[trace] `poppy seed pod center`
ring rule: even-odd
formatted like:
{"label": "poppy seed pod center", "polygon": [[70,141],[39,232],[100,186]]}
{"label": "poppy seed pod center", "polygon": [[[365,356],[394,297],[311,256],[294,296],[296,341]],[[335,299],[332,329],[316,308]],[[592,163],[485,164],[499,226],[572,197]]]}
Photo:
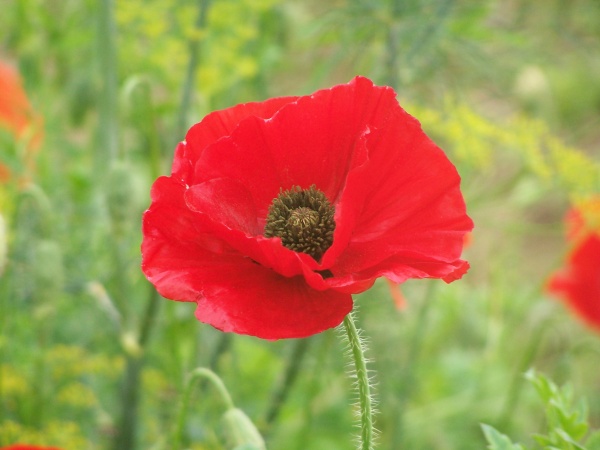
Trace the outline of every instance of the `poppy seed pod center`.
{"label": "poppy seed pod center", "polygon": [[269,208],[264,233],[264,237],[279,237],[285,247],[297,252],[307,253],[318,261],[328,248],[332,245],[335,226],[334,216],[335,210],[323,192],[319,190],[314,185],[307,189],[302,189],[297,186],[282,192],[274,199]]}

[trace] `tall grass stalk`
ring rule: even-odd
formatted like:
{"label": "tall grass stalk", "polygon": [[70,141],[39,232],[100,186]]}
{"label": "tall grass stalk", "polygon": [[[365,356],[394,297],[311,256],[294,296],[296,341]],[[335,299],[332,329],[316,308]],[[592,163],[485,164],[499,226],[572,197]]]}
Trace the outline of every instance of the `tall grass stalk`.
{"label": "tall grass stalk", "polygon": [[399,405],[395,415],[396,419],[392,439],[392,444],[390,448],[398,449],[403,448],[404,434],[404,422],[407,406],[410,400],[411,393],[416,392],[417,377],[415,375],[418,366],[422,348],[423,340],[426,333],[430,307],[439,282],[436,280],[430,280],[427,288],[414,325],[414,329],[408,345],[409,353],[406,361],[404,365],[403,375],[401,378],[399,394]]}
{"label": "tall grass stalk", "polygon": [[131,449],[135,449],[137,444],[138,412],[141,382],[141,373],[144,363],[144,350],[147,345],[159,306],[160,296],[153,286],[149,284],[149,294],[144,313],[137,337],[137,341],[130,347],[125,349],[126,360],[125,377],[122,389],[121,402],[121,415],[113,445],[114,450]]}
{"label": "tall grass stalk", "polygon": [[515,371],[508,387],[504,405],[499,416],[496,421],[498,429],[509,430],[514,413],[517,409],[525,379],[523,375],[530,369],[537,353],[542,343],[547,326],[547,322],[542,322],[532,331],[528,342],[524,349],[521,359]]}
{"label": "tall grass stalk", "polygon": [[264,420],[264,426],[267,431],[276,420],[296,380],[302,366],[308,348],[311,340],[310,338],[296,339],[292,344],[292,347],[287,359],[286,366],[283,376],[273,391],[271,397]]}
{"label": "tall grass stalk", "polygon": [[117,71],[116,38],[116,26],[114,20],[114,0],[99,0],[98,44],[99,48],[98,56],[103,86],[99,101],[99,119],[100,145],[95,160],[97,167],[106,168],[106,162],[112,163],[118,158],[119,150],[117,104],[117,88],[118,84]]}
{"label": "tall grass stalk", "polygon": [[[194,84],[197,68],[200,57],[200,43],[197,37],[192,37],[188,43],[189,53],[189,60],[180,105],[178,116],[176,132],[176,141],[181,140],[188,128],[188,115],[193,94]],[[198,0],[198,13],[195,25],[196,30],[202,30],[206,25],[208,11],[210,0]]]}

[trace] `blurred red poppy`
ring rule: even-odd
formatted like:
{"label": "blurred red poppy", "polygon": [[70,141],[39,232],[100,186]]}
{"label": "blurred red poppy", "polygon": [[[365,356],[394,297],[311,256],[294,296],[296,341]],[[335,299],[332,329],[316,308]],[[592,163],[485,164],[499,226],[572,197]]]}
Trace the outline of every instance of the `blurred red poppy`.
{"label": "blurred red poppy", "polygon": [[571,208],[567,213],[565,217],[566,229],[566,236],[568,241],[575,242],[585,236],[591,231],[600,233],[600,196],[596,195],[578,201],[575,207]]}
{"label": "blurred red poppy", "polygon": [[43,447],[31,445],[23,444],[16,444],[9,446],[0,448],[0,450],[61,450],[55,447]]}
{"label": "blurred red poppy", "polygon": [[[5,129],[17,139],[26,139],[27,144],[26,148],[26,152],[23,156],[23,163],[28,171],[33,170],[33,155],[41,142],[40,119],[34,112],[30,104],[18,73],[13,67],[5,62],[0,61],[0,129]],[[9,180],[11,175],[10,169],[0,160],[0,182]]]}
{"label": "blurred red poppy", "polygon": [[600,234],[591,233],[579,241],[569,256],[566,265],[561,269],[552,275],[547,285],[548,291],[562,299],[568,307],[593,329],[600,333]]}
{"label": "blurred red poppy", "polygon": [[191,128],[176,150],[171,176],[157,179],[151,190],[152,204],[143,219],[142,270],[163,296],[176,300],[197,302],[196,318],[221,330],[271,339],[306,337],[340,324],[353,307],[351,295],[368,289],[380,275],[396,283],[415,278],[458,279],[468,269],[468,263],[460,259],[464,235],[474,227],[467,215],[458,173],[442,151],[423,132],[419,123],[399,106],[392,88],[374,86],[369,79],[358,77],[347,84],[319,91],[310,96],[276,98],[260,103],[243,104],[210,114]]}

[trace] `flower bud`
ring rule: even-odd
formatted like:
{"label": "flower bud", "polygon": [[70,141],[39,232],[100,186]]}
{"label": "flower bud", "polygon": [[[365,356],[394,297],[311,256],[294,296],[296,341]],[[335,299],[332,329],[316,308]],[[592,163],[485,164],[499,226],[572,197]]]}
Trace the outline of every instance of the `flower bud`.
{"label": "flower bud", "polygon": [[243,411],[237,408],[231,408],[225,412],[222,418],[225,434],[229,444],[229,448],[236,450],[265,450],[266,446],[262,437],[253,423]]}

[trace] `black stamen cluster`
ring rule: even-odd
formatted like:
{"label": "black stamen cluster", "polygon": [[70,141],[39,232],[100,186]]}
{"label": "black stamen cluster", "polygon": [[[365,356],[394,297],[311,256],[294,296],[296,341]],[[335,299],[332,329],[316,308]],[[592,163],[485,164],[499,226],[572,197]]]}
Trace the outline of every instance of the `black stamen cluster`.
{"label": "black stamen cluster", "polygon": [[335,226],[334,216],[335,210],[323,192],[319,190],[313,185],[308,190],[295,186],[288,190],[280,192],[270,205],[264,232],[264,237],[280,237],[284,246],[294,251],[306,253],[318,261],[328,248],[332,245]]}

